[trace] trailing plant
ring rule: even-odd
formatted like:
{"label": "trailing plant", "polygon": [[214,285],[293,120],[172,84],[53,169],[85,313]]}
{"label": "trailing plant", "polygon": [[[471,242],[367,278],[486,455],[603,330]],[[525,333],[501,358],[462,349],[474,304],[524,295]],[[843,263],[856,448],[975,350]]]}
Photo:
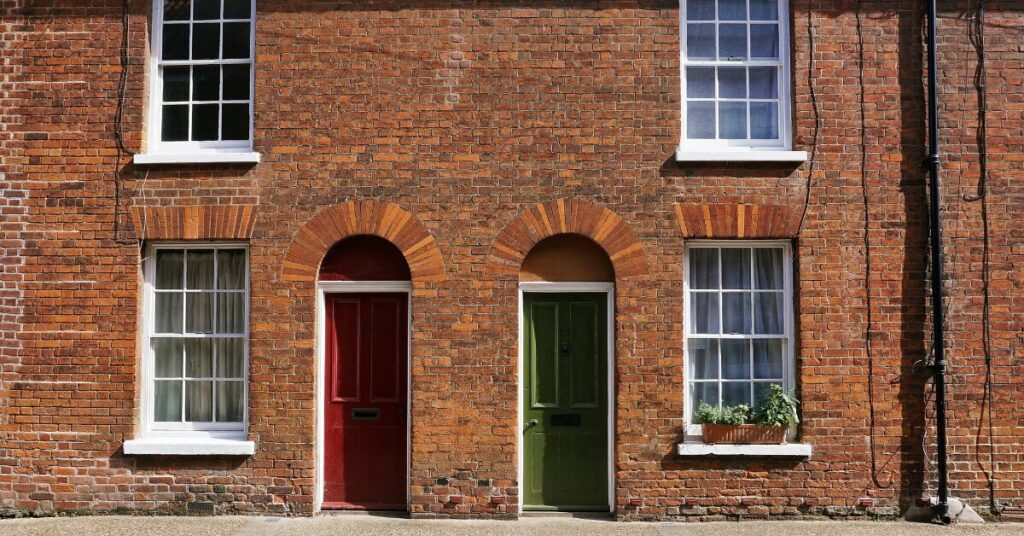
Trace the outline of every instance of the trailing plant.
{"label": "trailing plant", "polygon": [[697,424],[721,424],[738,425],[747,423],[750,419],[751,415],[751,408],[744,404],[719,408],[702,401],[695,410],[694,417]]}
{"label": "trailing plant", "polygon": [[769,392],[762,401],[759,408],[753,417],[753,423],[765,426],[779,426],[792,427],[799,422],[797,411],[798,401],[784,390],[780,385],[772,384]]}

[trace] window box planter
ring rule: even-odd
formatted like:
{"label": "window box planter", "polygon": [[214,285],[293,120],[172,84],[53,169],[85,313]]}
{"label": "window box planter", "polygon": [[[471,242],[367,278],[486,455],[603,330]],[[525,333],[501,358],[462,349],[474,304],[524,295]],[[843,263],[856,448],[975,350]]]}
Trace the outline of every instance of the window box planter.
{"label": "window box planter", "polygon": [[751,424],[734,425],[726,424],[702,424],[702,441],[707,444],[782,444],[786,442],[786,426],[766,426]]}

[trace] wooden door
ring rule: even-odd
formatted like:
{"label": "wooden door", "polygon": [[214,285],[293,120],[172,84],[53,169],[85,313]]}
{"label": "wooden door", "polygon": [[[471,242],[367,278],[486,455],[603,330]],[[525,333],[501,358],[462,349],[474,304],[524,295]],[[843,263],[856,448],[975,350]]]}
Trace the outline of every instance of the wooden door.
{"label": "wooden door", "polygon": [[371,509],[407,509],[407,428],[408,298],[404,293],[367,293],[363,294],[328,294],[325,299],[327,336],[326,353],[324,468],[324,508]]}
{"label": "wooden door", "polygon": [[532,510],[591,511],[608,511],[608,478],[607,313],[607,295],[602,293],[526,293],[524,297],[524,449],[524,508]]}

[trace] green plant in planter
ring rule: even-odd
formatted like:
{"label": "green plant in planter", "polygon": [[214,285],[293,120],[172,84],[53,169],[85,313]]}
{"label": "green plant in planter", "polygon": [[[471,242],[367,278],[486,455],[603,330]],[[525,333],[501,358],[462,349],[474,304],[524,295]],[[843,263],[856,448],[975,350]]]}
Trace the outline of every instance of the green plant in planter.
{"label": "green plant in planter", "polygon": [[772,384],[768,394],[763,400],[758,410],[753,417],[752,423],[764,426],[780,426],[791,427],[799,423],[797,408],[798,401],[791,395],[785,392],[780,385]]}
{"label": "green plant in planter", "polygon": [[719,408],[702,401],[695,410],[694,415],[694,419],[697,424],[719,424],[740,425],[749,422],[751,415],[751,408],[744,404]]}

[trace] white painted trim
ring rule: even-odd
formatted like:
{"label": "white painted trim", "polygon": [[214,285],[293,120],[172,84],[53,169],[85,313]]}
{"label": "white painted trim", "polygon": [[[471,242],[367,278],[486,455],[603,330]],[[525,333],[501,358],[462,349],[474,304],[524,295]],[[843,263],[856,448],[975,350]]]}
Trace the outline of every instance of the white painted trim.
{"label": "white painted trim", "polygon": [[675,156],[677,162],[806,162],[808,158],[807,151],[765,150],[752,149],[740,150],[711,150],[703,151],[678,147]]}
{"label": "white painted trim", "polygon": [[812,444],[781,444],[759,445],[745,445],[690,443],[678,443],[677,448],[677,455],[683,457],[700,457],[719,456],[742,457],[788,457],[808,459],[812,456]]}
{"label": "white painted trim", "polygon": [[252,456],[255,451],[255,442],[242,439],[231,439],[211,437],[150,437],[152,438],[138,439],[125,441],[123,445],[124,455],[177,455],[206,456],[211,455]]}
{"label": "white painted trim", "polygon": [[411,292],[412,288],[411,282],[405,281],[319,281],[317,284],[317,289],[322,292],[331,293],[350,293],[373,292],[387,293],[392,292]]}
{"label": "white painted trim", "polygon": [[193,152],[179,152],[141,153],[133,155],[133,163],[137,165],[178,164],[229,163],[256,164],[261,161],[261,153],[255,152],[199,151]]}
{"label": "white painted trim", "polygon": [[606,377],[608,422],[607,433],[607,451],[608,497],[609,511],[614,513],[616,484],[615,467],[615,414],[616,402],[615,393],[615,304],[614,283],[608,282],[520,282],[518,294],[518,320],[519,334],[518,338],[517,389],[517,478],[520,488],[517,499],[520,515],[524,512],[523,508],[525,496],[523,434],[524,414],[523,410],[524,402],[523,382],[524,368],[524,318],[524,293],[605,293],[607,297],[606,305],[607,363]]}

